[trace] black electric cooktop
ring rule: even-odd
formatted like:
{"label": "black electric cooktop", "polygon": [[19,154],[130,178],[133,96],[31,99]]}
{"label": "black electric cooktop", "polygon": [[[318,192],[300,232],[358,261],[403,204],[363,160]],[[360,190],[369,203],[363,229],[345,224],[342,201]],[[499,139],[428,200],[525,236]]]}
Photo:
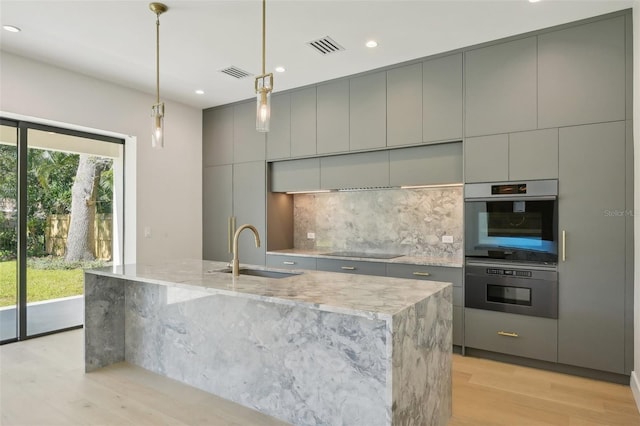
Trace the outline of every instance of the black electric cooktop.
{"label": "black electric cooktop", "polygon": [[391,259],[404,256],[401,254],[379,253],[362,252],[350,251],[337,251],[335,252],[325,253],[324,255],[328,256],[345,257],[367,258],[376,259]]}

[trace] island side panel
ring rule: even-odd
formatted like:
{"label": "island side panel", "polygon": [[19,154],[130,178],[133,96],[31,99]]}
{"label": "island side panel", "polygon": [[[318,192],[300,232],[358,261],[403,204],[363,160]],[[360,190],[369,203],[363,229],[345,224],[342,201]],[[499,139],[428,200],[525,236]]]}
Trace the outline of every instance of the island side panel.
{"label": "island side panel", "polygon": [[265,300],[210,293],[202,291],[140,283],[128,283],[126,290],[126,360],[132,363],[297,425],[342,424],[375,426],[391,424],[391,401],[389,397],[387,378],[391,363],[389,346],[391,342],[390,320],[375,319],[321,311],[305,306],[275,303]]}
{"label": "island side panel", "polygon": [[125,303],[124,280],[95,275],[90,273],[84,273],[84,291],[85,307],[84,311],[85,355],[85,371],[89,372],[102,367],[125,360]]}
{"label": "island side panel", "polygon": [[392,414],[394,426],[413,425],[445,426],[452,414],[452,287],[450,286],[393,316],[393,367],[392,371],[393,401],[394,410]]}

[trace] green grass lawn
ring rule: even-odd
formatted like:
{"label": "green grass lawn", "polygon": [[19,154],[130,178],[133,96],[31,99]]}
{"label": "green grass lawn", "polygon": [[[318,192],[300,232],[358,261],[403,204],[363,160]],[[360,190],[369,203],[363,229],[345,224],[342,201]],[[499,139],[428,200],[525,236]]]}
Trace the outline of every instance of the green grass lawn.
{"label": "green grass lawn", "polygon": [[[64,297],[83,294],[83,271],[81,268],[75,269],[34,269],[27,267],[27,302],[33,302]],[[17,292],[16,287],[16,260],[10,261],[0,262],[0,307],[15,305]]]}

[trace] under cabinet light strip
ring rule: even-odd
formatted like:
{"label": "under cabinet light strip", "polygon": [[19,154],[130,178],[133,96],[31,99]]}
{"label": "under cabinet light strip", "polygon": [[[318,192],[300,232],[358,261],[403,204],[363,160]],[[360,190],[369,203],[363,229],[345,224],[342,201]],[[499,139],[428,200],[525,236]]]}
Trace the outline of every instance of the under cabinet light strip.
{"label": "under cabinet light strip", "polygon": [[462,187],[464,183],[451,183],[449,184],[444,184],[424,185],[406,186],[402,186],[399,188],[404,189],[411,189],[432,188],[436,188],[457,187]]}
{"label": "under cabinet light strip", "polygon": [[285,193],[291,195],[298,194],[305,194],[322,193],[326,193],[333,192],[330,190],[311,190],[307,191],[288,191]]}

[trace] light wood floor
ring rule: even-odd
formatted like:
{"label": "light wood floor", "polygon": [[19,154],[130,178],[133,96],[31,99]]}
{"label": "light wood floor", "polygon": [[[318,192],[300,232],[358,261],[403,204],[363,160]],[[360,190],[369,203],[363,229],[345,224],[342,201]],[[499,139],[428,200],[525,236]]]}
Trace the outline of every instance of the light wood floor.
{"label": "light wood floor", "polygon": [[[126,363],[119,364],[87,374],[83,373],[83,330],[78,330],[18,343],[0,346],[0,424],[32,426],[67,425],[243,425],[285,425],[282,422]],[[471,425],[475,426],[490,425],[520,426],[537,425],[587,426],[600,425],[640,425],[640,418],[629,387],[474,358],[455,355],[454,359],[453,390],[453,416],[449,426]]]}

